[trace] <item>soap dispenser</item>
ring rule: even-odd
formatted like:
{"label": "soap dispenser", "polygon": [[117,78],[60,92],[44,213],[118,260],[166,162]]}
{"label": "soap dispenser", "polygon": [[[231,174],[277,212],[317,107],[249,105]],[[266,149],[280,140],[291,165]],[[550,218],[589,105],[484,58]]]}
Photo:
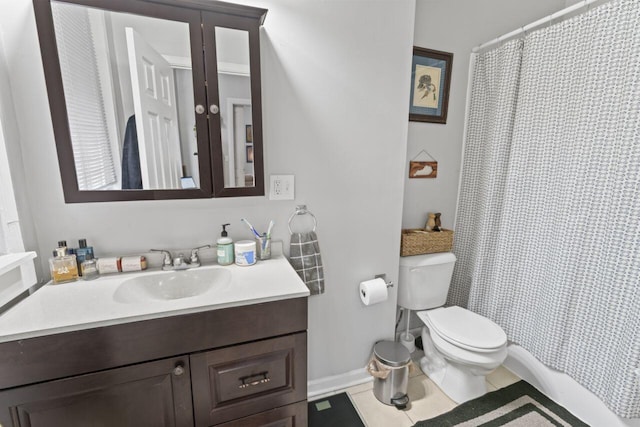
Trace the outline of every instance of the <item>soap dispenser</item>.
{"label": "soap dispenser", "polygon": [[231,224],[223,224],[222,227],[221,237],[217,241],[217,261],[219,265],[231,265],[234,261],[234,257],[233,242],[231,238],[229,238],[225,228]]}

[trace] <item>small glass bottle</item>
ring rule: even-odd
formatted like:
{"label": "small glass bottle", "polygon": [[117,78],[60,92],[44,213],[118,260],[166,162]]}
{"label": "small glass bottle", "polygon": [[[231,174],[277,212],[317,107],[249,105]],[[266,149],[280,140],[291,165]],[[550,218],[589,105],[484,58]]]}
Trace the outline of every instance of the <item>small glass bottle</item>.
{"label": "small glass bottle", "polygon": [[93,254],[87,254],[84,260],[81,265],[82,276],[83,280],[92,280],[98,278],[99,274],[97,266],[97,260],[93,258]]}
{"label": "small glass bottle", "polygon": [[76,256],[79,269],[79,272],[82,277],[83,272],[81,266],[84,261],[90,254],[93,259],[94,256],[93,247],[87,246],[86,239],[79,239],[79,247],[75,251]]}
{"label": "small glass bottle", "polygon": [[75,281],[78,279],[78,268],[75,255],[66,255],[66,247],[60,247],[56,249],[56,257],[49,259],[50,270],[52,278],[54,284],[57,284]]}

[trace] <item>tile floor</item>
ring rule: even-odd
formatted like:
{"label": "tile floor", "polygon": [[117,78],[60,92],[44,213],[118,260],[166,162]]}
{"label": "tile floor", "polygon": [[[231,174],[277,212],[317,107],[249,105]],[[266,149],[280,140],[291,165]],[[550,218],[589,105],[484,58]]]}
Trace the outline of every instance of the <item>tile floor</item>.
{"label": "tile floor", "polygon": [[[410,406],[407,410],[401,411],[394,407],[385,405],[378,401],[372,392],[373,381],[343,390],[339,390],[334,393],[347,392],[367,427],[410,427],[419,421],[431,418],[446,412],[454,408],[456,404],[443,393],[418,367],[410,376],[408,392],[411,401]],[[487,377],[487,385],[489,392],[516,382],[521,379],[502,366]],[[314,400],[321,398],[317,396]]]}

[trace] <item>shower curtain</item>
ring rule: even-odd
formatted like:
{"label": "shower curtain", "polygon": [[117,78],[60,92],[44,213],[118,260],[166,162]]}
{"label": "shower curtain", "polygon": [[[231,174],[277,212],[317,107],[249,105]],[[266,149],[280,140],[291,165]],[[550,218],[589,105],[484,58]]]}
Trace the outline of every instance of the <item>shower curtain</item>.
{"label": "shower curtain", "polygon": [[458,258],[448,303],[464,305],[503,326],[510,340],[521,345],[546,364],[568,374],[596,394],[620,417],[640,418],[640,3],[636,0],[617,0],[476,56],[467,126],[454,251]]}

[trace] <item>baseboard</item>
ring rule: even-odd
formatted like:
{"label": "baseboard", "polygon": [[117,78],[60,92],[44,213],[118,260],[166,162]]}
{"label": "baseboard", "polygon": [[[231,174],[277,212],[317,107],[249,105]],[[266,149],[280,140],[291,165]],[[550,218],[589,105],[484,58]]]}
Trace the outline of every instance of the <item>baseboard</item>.
{"label": "baseboard", "polygon": [[373,381],[373,376],[372,378],[365,368],[360,368],[342,374],[320,378],[315,380],[308,381],[308,399],[310,400],[315,397],[322,395],[330,394],[336,391],[350,387]]}

